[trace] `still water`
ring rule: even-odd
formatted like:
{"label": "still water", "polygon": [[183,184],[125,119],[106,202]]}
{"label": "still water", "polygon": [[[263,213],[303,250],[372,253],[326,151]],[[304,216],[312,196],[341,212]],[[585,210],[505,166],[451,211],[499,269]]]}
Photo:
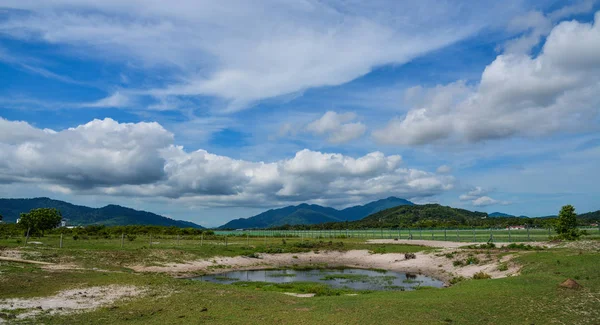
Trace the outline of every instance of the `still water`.
{"label": "still water", "polygon": [[193,279],[204,281],[226,284],[243,281],[278,283],[301,282],[313,282],[326,284],[334,288],[350,288],[356,290],[413,290],[418,286],[443,287],[443,282],[434,278],[418,274],[388,271],[360,269],[346,268],[348,269],[328,269],[296,270],[291,269],[235,271],[225,273],[201,276]]}

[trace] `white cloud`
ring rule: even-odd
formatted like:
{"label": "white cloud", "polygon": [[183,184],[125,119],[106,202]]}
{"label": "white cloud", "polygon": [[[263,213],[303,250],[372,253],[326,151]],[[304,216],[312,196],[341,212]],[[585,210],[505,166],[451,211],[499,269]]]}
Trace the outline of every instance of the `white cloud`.
{"label": "white cloud", "polygon": [[127,106],[131,103],[131,99],[127,96],[120,92],[116,92],[111,95],[107,97],[91,103],[83,104],[80,106],[91,107],[123,107]]}
{"label": "white cloud", "polygon": [[441,165],[436,169],[436,173],[441,174],[447,174],[452,172],[452,168],[450,166],[446,165]]}
{"label": "white cloud", "polygon": [[328,111],[320,118],[310,123],[306,126],[306,130],[317,135],[328,135],[328,141],[332,143],[341,143],[356,139],[363,135],[366,130],[366,126],[360,122],[352,123],[347,123],[356,119],[356,115],[353,113],[345,113],[339,114],[332,111]]}
{"label": "white cloud", "polygon": [[482,196],[472,201],[472,204],[475,206],[479,207],[493,205],[500,203],[500,202],[487,196]]}
{"label": "white cloud", "polygon": [[281,2],[273,0],[253,1],[178,1],[176,5],[163,1],[136,0],[123,2],[114,0],[96,1],[87,0],[23,1],[7,0],[2,2],[7,16],[0,23],[0,32],[15,38],[39,40],[55,44],[65,44],[81,53],[122,62],[134,62],[144,66],[169,67],[178,83],[136,92],[159,96],[217,96],[228,101],[230,111],[244,108],[254,101],[303,91],[309,88],[342,84],[366,74],[380,65],[405,63],[413,58],[469,37],[485,27],[502,23],[522,10],[521,1],[474,1],[462,4],[429,0],[414,2],[385,1],[379,2],[355,2],[298,0]]}
{"label": "white cloud", "polygon": [[159,181],[163,176],[164,159],[158,155],[158,151],[173,141],[173,135],[156,123],[118,123],[111,119],[95,120],[83,125],[58,132],[51,130],[40,130],[24,122],[12,122],[0,118],[0,154],[3,158],[0,164],[0,174],[6,180],[46,180],[50,183],[77,188],[88,188],[126,184],[140,184]]}
{"label": "white cloud", "polygon": [[532,137],[560,132],[584,132],[596,129],[600,103],[600,98],[595,94],[600,93],[600,11],[595,18],[595,23],[563,22],[552,29],[539,56],[532,58],[526,55],[509,54],[498,56],[483,72],[480,83],[476,88],[458,87],[456,83],[434,88],[432,93],[455,94],[456,98],[467,98],[455,104],[453,100],[436,102],[426,102],[409,111],[404,117],[394,119],[384,128],[373,133],[374,138],[382,143],[406,145],[418,145],[443,141],[472,142],[517,136]]}
{"label": "white cloud", "polygon": [[507,205],[511,203],[507,201],[501,201],[494,199],[487,195],[490,191],[481,187],[476,187],[468,192],[459,196],[460,201],[466,201],[470,202],[473,206],[480,207],[488,206],[493,205]]}
{"label": "white cloud", "polygon": [[520,54],[527,54],[541,41],[542,37],[547,36],[556,22],[567,17],[578,14],[589,12],[593,7],[595,0],[587,0],[575,4],[566,6],[547,14],[537,11],[533,11],[526,14],[513,18],[508,25],[508,30],[513,33],[518,32],[524,32],[524,34],[505,43],[503,47],[505,53]]}
{"label": "white cloud", "polygon": [[273,206],[283,202],[295,202],[315,200],[338,203],[396,195],[404,197],[426,197],[438,194],[453,188],[455,178],[400,166],[403,158],[396,155],[387,156],[380,152],[373,152],[361,157],[355,158],[339,154],[318,152],[305,149],[298,152],[292,158],[269,162],[251,162],[213,154],[203,150],[187,152],[180,146],[173,145],[173,135],[157,123],[119,123],[111,119],[95,120],[83,125],[59,131],[38,129],[24,122],[16,122],[0,119],[0,183],[31,183],[47,190],[70,194],[101,194],[113,196],[162,197],[181,200],[190,200],[202,205],[253,206]]}
{"label": "white cloud", "polygon": [[483,196],[489,192],[481,187],[476,187],[467,193],[460,196],[459,199],[462,201],[471,201]]}

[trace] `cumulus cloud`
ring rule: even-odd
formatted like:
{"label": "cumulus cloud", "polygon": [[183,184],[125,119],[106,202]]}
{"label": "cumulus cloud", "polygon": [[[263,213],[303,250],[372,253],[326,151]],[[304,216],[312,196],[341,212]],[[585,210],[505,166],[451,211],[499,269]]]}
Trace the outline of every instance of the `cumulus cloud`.
{"label": "cumulus cloud", "polygon": [[348,123],[356,119],[356,115],[353,113],[344,113],[340,114],[333,111],[328,111],[320,118],[308,124],[306,129],[316,135],[328,135],[328,141],[332,143],[343,143],[360,137],[366,132],[366,126],[360,122]]}
{"label": "cumulus cloud", "polygon": [[479,207],[494,205],[507,205],[511,203],[507,201],[501,201],[494,199],[487,195],[490,191],[480,187],[476,187],[468,192],[459,196],[460,201],[467,201],[474,206]]}
{"label": "cumulus cloud", "polygon": [[394,195],[406,197],[426,197],[438,194],[453,188],[454,178],[448,175],[442,175],[404,167],[400,156],[375,152],[356,158],[334,153],[324,153],[305,149],[296,153],[294,157],[272,162],[257,162],[234,159],[200,150],[189,152],[173,144],[173,135],[157,123],[119,123],[111,119],[97,120],[76,127],[58,131],[37,128],[25,122],[8,121],[0,117],[0,182],[32,183],[46,189],[62,193],[103,194],[117,196],[162,197],[196,201],[208,205],[272,206],[279,203],[315,200],[340,202]]}
{"label": "cumulus cloud", "polygon": [[113,0],[99,1],[84,0],[28,1],[5,0],[3,4],[5,18],[0,23],[0,33],[22,39],[33,39],[54,44],[65,44],[81,53],[121,62],[132,62],[145,66],[168,67],[178,82],[153,89],[136,92],[159,97],[208,95],[226,99],[230,110],[240,109],[257,100],[299,92],[312,87],[339,85],[366,74],[376,67],[387,64],[400,64],[425,53],[464,39],[486,27],[504,22],[522,10],[521,1],[474,1],[464,4],[426,0],[416,2],[396,1],[357,2],[299,0],[287,1],[264,0],[260,1],[178,1],[176,6],[164,1],[135,0],[126,2]]}
{"label": "cumulus cloud", "polygon": [[444,141],[473,142],[518,136],[538,136],[561,132],[583,132],[597,127],[597,118],[599,114],[600,98],[596,94],[600,92],[600,12],[595,14],[595,23],[583,23],[573,21],[563,22],[553,28],[548,36],[540,54],[536,57],[520,54],[507,54],[498,56],[484,71],[477,87],[469,87],[460,82],[434,88],[429,91],[433,96],[455,94],[453,98],[465,98],[457,103],[453,100],[426,101],[407,112],[405,116],[394,119],[384,128],[373,133],[375,139],[383,143],[405,145],[419,145]]}
{"label": "cumulus cloud", "polygon": [[595,0],[587,0],[572,5],[568,5],[547,14],[537,11],[533,11],[516,17],[511,20],[508,25],[508,31],[515,33],[523,32],[522,35],[505,43],[503,47],[505,53],[522,54],[528,54],[540,42],[543,37],[547,36],[556,22],[567,17],[588,12],[593,9]]}
{"label": "cumulus cloud", "polygon": [[111,119],[95,120],[83,125],[58,132],[51,130],[40,130],[24,122],[12,122],[0,118],[0,154],[3,158],[0,164],[0,172],[4,179],[20,179],[45,180],[61,185],[77,188],[89,188],[125,184],[140,184],[158,181],[163,177],[163,167],[165,160],[158,155],[159,151],[173,141],[173,135],[156,123],[118,123]]}

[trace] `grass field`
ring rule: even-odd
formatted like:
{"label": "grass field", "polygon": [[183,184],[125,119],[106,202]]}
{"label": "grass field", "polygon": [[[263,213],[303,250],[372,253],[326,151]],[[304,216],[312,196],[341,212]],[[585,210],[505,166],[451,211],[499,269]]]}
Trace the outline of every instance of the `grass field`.
{"label": "grass field", "polygon": [[[546,241],[551,237],[556,235],[555,230],[537,228],[513,230],[501,229],[454,229],[426,228],[408,229],[405,228],[401,229],[375,229],[353,230],[250,230],[224,231],[216,231],[215,233],[219,235],[242,236],[248,235],[254,237],[287,237],[310,238],[347,238],[370,239],[414,239],[471,242],[488,242],[486,241],[503,242]],[[586,230],[591,237],[600,239],[600,228],[581,228]]]}
{"label": "grass field", "polygon": [[[310,298],[300,298],[283,295],[278,288],[261,285],[240,286],[215,284],[174,278],[164,274],[136,273],[125,267],[132,263],[139,262],[151,264],[218,256],[232,256],[270,250],[288,251],[369,249],[376,253],[420,251],[429,249],[424,247],[401,245],[371,245],[358,238],[333,240],[331,245],[313,240],[302,246],[302,238],[287,238],[284,246],[282,238],[267,238],[266,246],[263,238],[229,238],[226,246],[221,239],[209,239],[201,245],[195,240],[157,238],[151,248],[149,242],[139,237],[120,248],[120,238],[107,239],[69,240],[63,239],[63,249],[58,248],[59,237],[44,237],[39,240],[43,245],[29,245],[25,248],[14,238],[0,240],[3,250],[19,250],[24,257],[44,261],[73,263],[87,268],[79,270],[47,270],[32,265],[0,261],[0,299],[20,297],[41,297],[55,294],[61,290],[102,285],[133,285],[146,288],[148,293],[129,301],[118,303],[89,312],[62,316],[45,314],[28,323],[62,324],[349,324],[600,324],[600,247],[596,241],[578,247],[519,252],[516,261],[522,265],[521,275],[502,279],[484,280],[465,280],[449,288],[420,290],[408,292],[372,292],[351,296],[341,292]],[[573,278],[584,287],[578,290],[561,288],[557,285],[567,278]],[[302,292],[304,284],[284,290]],[[92,267],[107,269],[115,272],[93,272]],[[4,314],[14,311],[0,310]]]}

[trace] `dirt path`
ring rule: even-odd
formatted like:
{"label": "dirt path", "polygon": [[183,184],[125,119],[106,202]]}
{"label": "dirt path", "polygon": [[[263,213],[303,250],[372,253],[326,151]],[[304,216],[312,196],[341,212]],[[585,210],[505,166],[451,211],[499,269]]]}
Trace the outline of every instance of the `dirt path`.
{"label": "dirt path", "polygon": [[44,265],[53,265],[54,263],[45,262],[30,260],[26,260],[17,258],[5,257],[0,256],[0,261],[14,262],[21,263],[31,264]]}

